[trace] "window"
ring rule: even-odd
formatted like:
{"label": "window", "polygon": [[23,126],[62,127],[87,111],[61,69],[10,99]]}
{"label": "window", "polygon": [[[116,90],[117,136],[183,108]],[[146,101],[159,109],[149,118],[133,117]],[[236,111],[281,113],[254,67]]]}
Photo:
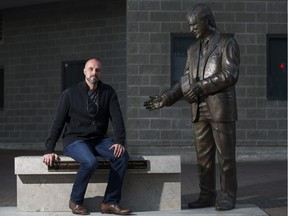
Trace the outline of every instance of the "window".
{"label": "window", "polygon": [[4,68],[0,66],[0,110],[3,110],[4,108]]}
{"label": "window", "polygon": [[279,35],[281,34],[268,34],[267,37],[267,98],[270,100],[287,100],[287,35],[285,34]]}
{"label": "window", "polygon": [[187,55],[187,50],[190,45],[196,41],[196,39],[189,33],[172,33],[171,36],[171,86],[173,86],[180,78],[183,74],[184,73]]}
{"label": "window", "polygon": [[81,60],[79,61],[68,61],[62,62],[62,91],[69,87],[73,86],[74,85],[79,82],[84,81],[84,77],[83,70],[85,66],[85,60]]}
{"label": "window", "polygon": [[3,17],[1,9],[0,12],[0,44],[3,40]]}

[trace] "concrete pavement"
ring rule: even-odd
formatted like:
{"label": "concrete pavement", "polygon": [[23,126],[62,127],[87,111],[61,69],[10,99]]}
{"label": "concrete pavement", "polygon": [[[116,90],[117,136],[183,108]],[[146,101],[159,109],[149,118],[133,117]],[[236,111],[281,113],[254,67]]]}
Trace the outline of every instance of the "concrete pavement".
{"label": "concrete pavement", "polygon": [[[191,210],[186,209],[179,211],[156,211],[136,212],[129,215],[146,216],[185,216],[189,215],[198,216],[220,216],[218,215],[225,216],[268,216],[268,214],[259,208],[253,205],[245,204],[239,204],[241,205],[237,205],[235,209],[231,211],[221,212],[217,212],[213,209],[215,208],[210,208]],[[17,211],[16,207],[1,207],[0,210],[0,215],[7,216],[70,216],[73,214],[70,212],[21,212]],[[93,212],[89,215],[94,216],[103,216],[103,214],[95,212]]]}
{"label": "concrete pavement", "polygon": [[[182,164],[182,211],[148,212],[135,212],[134,215],[144,216],[159,215],[168,216],[173,215],[178,216],[187,215],[204,216],[202,215],[213,216],[225,215],[238,216],[264,216],[268,215],[273,216],[287,216],[287,161],[279,160],[268,161],[238,162],[237,168],[238,170],[238,196],[235,210],[224,212],[218,212],[211,208],[199,209],[195,210],[187,209],[187,203],[198,198],[198,192],[199,194],[197,171],[195,164]],[[16,178],[14,174],[14,157],[22,155],[41,155],[43,152],[35,151],[13,150],[0,150],[0,171],[1,175],[0,182],[1,186],[0,195],[0,216],[44,216],[49,215],[56,216],[60,216],[72,215],[71,212],[19,212],[16,207],[17,203],[16,190]],[[92,215],[103,215],[98,212],[92,212]],[[219,186],[219,180],[216,185]]]}

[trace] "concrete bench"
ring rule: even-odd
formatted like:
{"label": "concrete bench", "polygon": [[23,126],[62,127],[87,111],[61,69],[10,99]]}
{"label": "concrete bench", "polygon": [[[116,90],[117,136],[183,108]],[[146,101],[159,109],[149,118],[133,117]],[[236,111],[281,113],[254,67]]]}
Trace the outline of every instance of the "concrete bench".
{"label": "concrete bench", "polygon": [[[138,169],[135,165],[133,169],[127,169],[123,187],[122,198],[120,205],[133,209],[135,211],[181,210],[181,161],[180,156],[168,155],[162,156],[130,156],[130,162],[143,160],[148,162],[148,169]],[[76,171],[63,171],[59,170],[55,171],[49,171],[46,165],[42,163],[42,156],[21,156],[15,158],[15,173],[17,177],[17,208],[22,211],[71,211],[68,207],[68,203]],[[91,179],[86,192],[84,204],[91,212],[99,211],[99,206],[103,198],[107,183],[109,169],[98,169]],[[73,161],[70,157],[60,156],[61,161]]]}

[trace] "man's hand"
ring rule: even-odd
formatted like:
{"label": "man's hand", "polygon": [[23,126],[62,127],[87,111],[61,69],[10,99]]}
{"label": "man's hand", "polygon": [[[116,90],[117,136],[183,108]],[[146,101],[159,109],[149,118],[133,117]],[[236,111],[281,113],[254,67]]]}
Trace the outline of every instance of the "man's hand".
{"label": "man's hand", "polygon": [[198,83],[196,82],[191,84],[189,89],[185,92],[183,92],[184,95],[186,99],[189,103],[192,103],[197,101],[198,96],[200,96],[203,92]]}
{"label": "man's hand", "polygon": [[125,147],[123,145],[119,144],[113,144],[109,149],[109,150],[113,150],[114,152],[114,156],[117,157],[117,158],[122,156],[125,152]]}
{"label": "man's hand", "polygon": [[44,164],[45,163],[46,165],[51,167],[53,165],[54,161],[60,161],[60,157],[55,153],[50,153],[43,155],[43,156],[42,160]]}
{"label": "man's hand", "polygon": [[149,100],[144,102],[144,106],[150,111],[157,109],[159,109],[165,106],[165,104],[163,98],[160,96],[152,96],[148,97],[150,98]]}

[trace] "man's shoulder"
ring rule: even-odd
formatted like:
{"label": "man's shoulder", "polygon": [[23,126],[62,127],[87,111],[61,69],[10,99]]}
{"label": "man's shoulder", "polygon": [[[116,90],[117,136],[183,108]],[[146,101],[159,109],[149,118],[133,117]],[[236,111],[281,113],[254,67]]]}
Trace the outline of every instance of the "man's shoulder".
{"label": "man's shoulder", "polygon": [[83,82],[80,82],[78,83],[68,87],[64,90],[63,90],[62,94],[75,94],[73,93],[77,92],[82,89],[83,90],[85,90],[85,86]]}
{"label": "man's shoulder", "polygon": [[188,50],[189,51],[197,50],[199,48],[200,42],[201,41],[197,40],[195,41],[191,44],[189,45]]}
{"label": "man's shoulder", "polygon": [[109,91],[114,91],[113,87],[110,85],[106,83],[102,82],[101,82],[100,86],[101,84],[101,90],[103,91],[107,90],[106,91],[108,90]]}
{"label": "man's shoulder", "polygon": [[221,37],[221,40],[225,43],[223,44],[227,44],[229,42],[233,42],[237,43],[237,42],[234,37],[234,33],[228,33],[230,34],[226,33],[220,33]]}

